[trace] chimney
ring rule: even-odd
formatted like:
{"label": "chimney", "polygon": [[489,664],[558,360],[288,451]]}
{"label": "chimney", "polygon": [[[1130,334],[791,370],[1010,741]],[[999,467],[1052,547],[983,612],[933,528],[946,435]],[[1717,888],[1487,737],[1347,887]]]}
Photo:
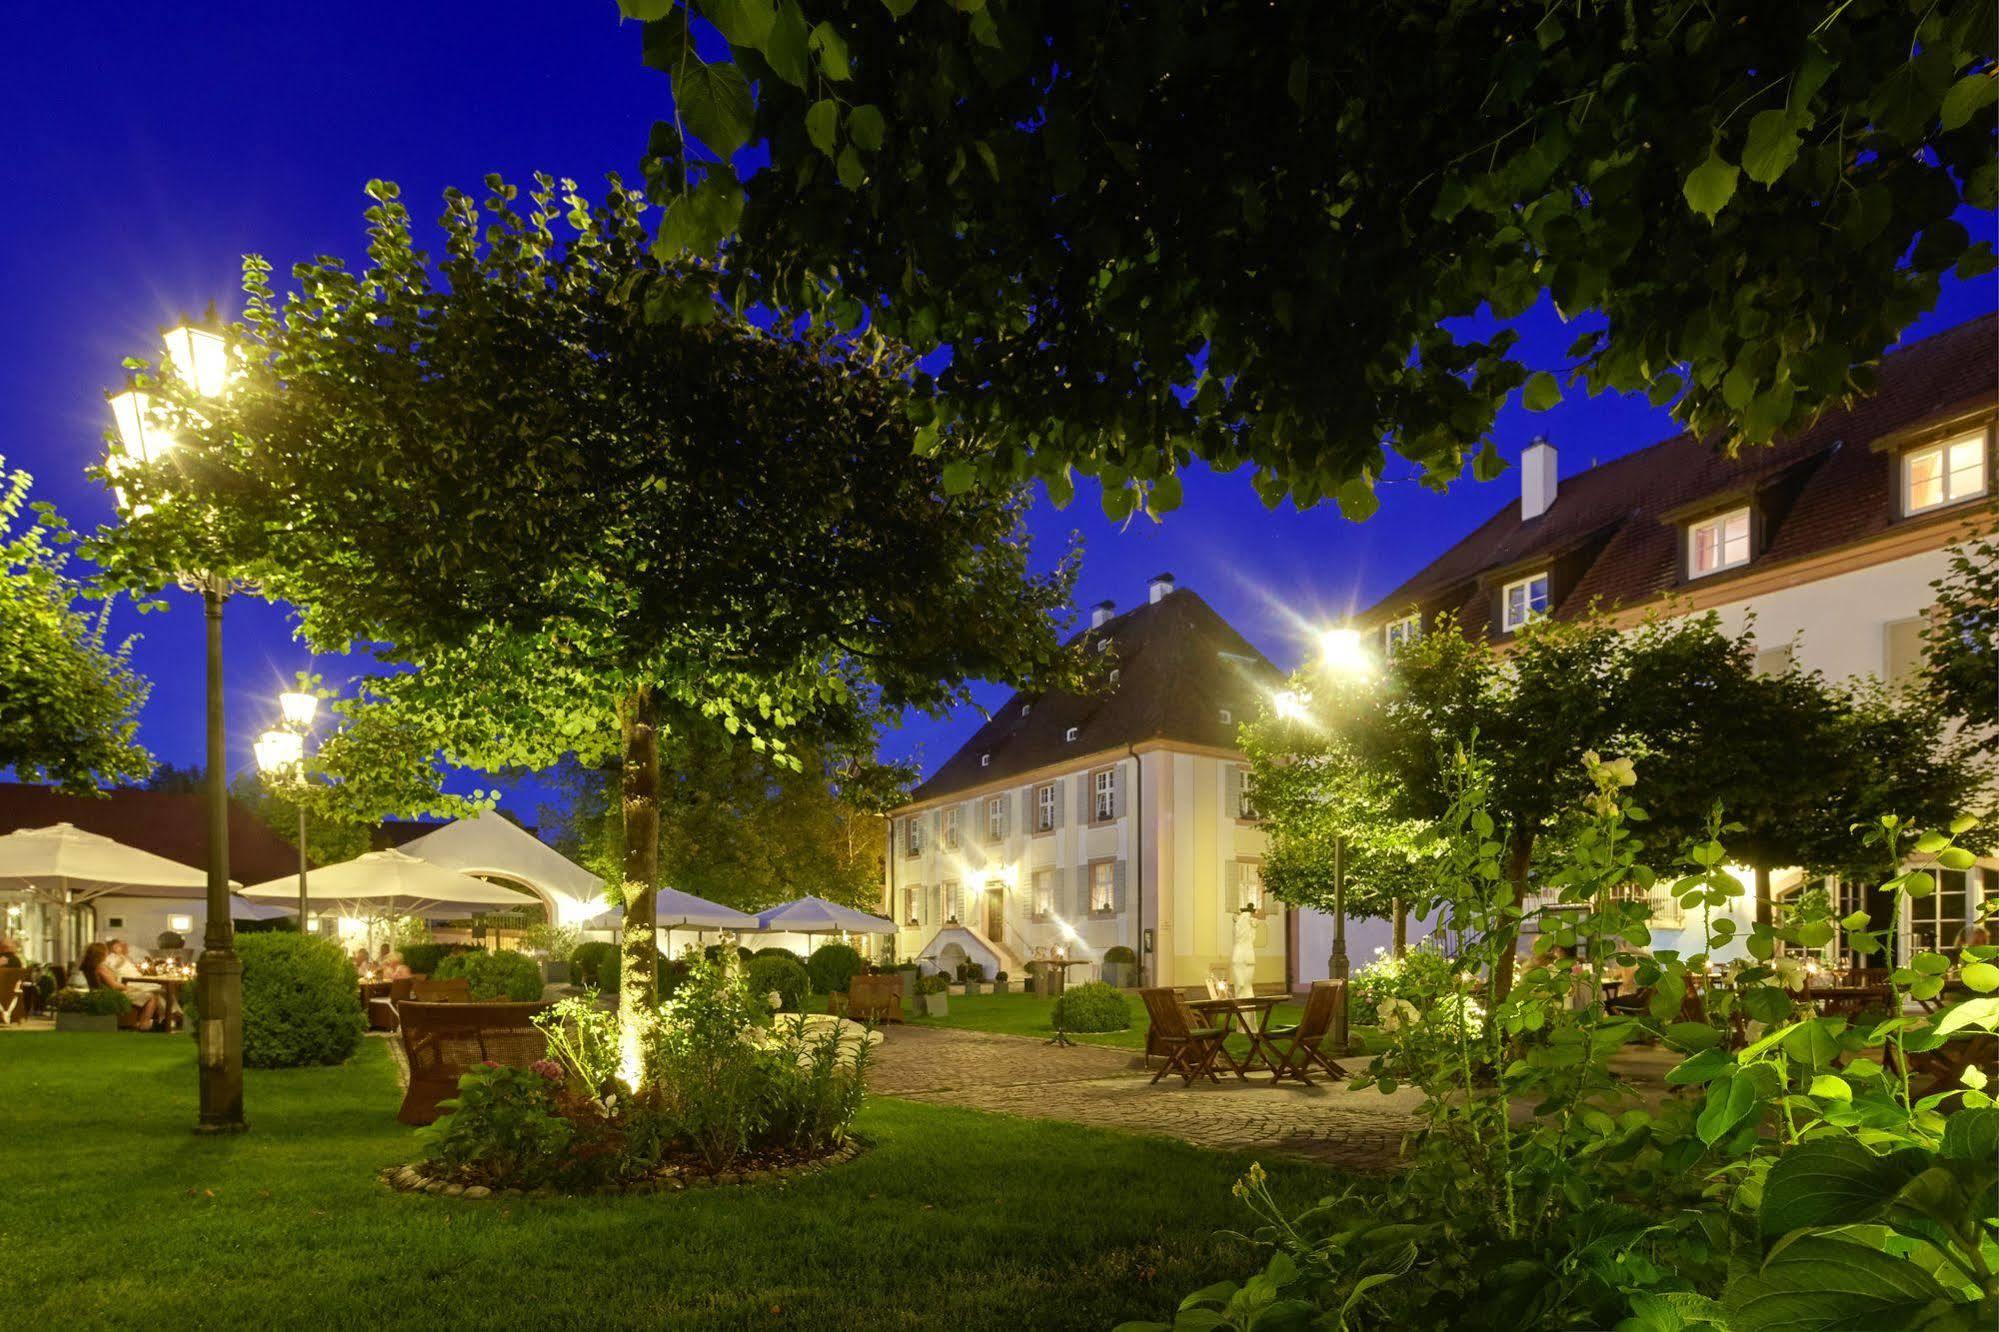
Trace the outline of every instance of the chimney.
{"label": "chimney", "polygon": [[1113,600],[1107,599],[1096,604],[1093,608],[1091,616],[1091,628],[1100,627],[1115,615],[1116,605]]}
{"label": "chimney", "polygon": [[1523,453],[1521,459],[1521,490],[1520,515],[1523,522],[1537,518],[1547,511],[1555,501],[1558,487],[1556,450],[1543,436],[1536,436]]}
{"label": "chimney", "polygon": [[1161,572],[1148,579],[1149,603],[1158,603],[1175,589],[1174,576],[1169,572]]}

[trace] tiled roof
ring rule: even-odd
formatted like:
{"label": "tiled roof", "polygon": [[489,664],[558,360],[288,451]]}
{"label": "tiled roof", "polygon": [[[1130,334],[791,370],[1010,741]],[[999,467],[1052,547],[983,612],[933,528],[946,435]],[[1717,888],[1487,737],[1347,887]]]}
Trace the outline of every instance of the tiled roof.
{"label": "tiled roof", "polygon": [[1748,447],[1732,458],[1685,433],[1564,479],[1549,510],[1523,522],[1515,499],[1359,617],[1376,624],[1419,607],[1427,616],[1455,610],[1465,631],[1475,637],[1495,630],[1488,575],[1574,557],[1575,575],[1555,591],[1557,616],[1576,617],[1593,604],[1633,606],[1681,587],[1678,514],[1704,500],[1762,489],[1783,494],[1785,501],[1751,567],[1810,556],[1881,536],[1894,524],[1891,458],[1869,447],[1879,438],[1933,419],[1942,420],[1999,399],[1999,315],[1985,315],[1910,345],[1882,359],[1874,392],[1846,408],[1828,412],[1806,430],[1768,447]]}
{"label": "tiled roof", "polygon": [[[23,829],[45,827],[62,822],[198,869],[206,868],[208,851],[206,795],[131,789],[111,790],[101,796],[69,795],[41,785],[0,783],[0,835]],[[247,808],[231,800],[228,822],[230,877],[242,884],[257,883],[297,873],[297,850]]]}
{"label": "tiled roof", "polygon": [[[1076,635],[1072,640],[1108,641],[1119,674],[1116,687],[1100,698],[1062,693],[1014,694],[938,771],[912,791],[911,803],[921,803],[1107,749],[1156,740],[1234,749],[1237,725],[1255,715],[1262,693],[1281,679],[1281,673],[1197,594],[1183,587]],[[1078,731],[1074,742],[1065,738],[1071,726]]]}

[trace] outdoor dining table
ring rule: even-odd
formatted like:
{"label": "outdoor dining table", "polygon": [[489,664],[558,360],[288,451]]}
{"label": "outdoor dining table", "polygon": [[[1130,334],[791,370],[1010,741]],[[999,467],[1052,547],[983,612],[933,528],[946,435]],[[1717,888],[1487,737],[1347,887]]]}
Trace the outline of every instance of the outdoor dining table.
{"label": "outdoor dining table", "polygon": [[1192,1010],[1219,1022],[1225,1038],[1232,1027],[1248,1037],[1250,1049],[1240,1061],[1224,1045],[1218,1055],[1241,1078],[1246,1080],[1248,1072],[1257,1069],[1276,1071],[1282,1058],[1268,1034],[1272,1013],[1286,999],[1282,996],[1236,996],[1187,1001]]}
{"label": "outdoor dining table", "polygon": [[128,983],[156,987],[160,992],[163,1018],[169,1029],[179,1028],[183,1023],[183,1013],[179,1004],[179,997],[183,986],[191,977],[176,975],[139,974],[128,978]]}

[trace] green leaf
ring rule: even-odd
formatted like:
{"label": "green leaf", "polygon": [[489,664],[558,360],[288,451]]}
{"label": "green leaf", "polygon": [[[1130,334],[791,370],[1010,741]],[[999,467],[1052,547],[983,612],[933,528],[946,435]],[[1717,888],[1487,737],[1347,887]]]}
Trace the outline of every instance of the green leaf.
{"label": "green leaf", "polygon": [[839,108],[837,102],[830,98],[816,101],[806,113],[806,126],[809,138],[813,145],[830,159],[834,158],[839,118]]}
{"label": "green leaf", "polygon": [[718,170],[711,172],[700,184],[670,201],[660,226],[655,248],[665,259],[689,253],[702,256],[710,255],[725,237],[733,232],[741,216],[744,204],[744,192],[731,175]]}
{"label": "green leaf", "polygon": [[972,463],[964,460],[954,460],[943,467],[941,475],[941,483],[945,495],[955,495],[964,493],[970,489],[975,478],[975,471]]}
{"label": "green leaf", "polygon": [[1742,1070],[1716,1079],[1709,1087],[1704,1107],[1696,1123],[1696,1132],[1701,1141],[1711,1146],[1727,1135],[1751,1115],[1757,1107],[1758,1095],[1754,1081]]}
{"label": "green leaf", "polygon": [[760,49],[768,38],[776,19],[775,0],[700,0],[700,11],[733,46]]}
{"label": "green leaf", "polygon": [[803,14],[796,0],[781,0],[772,28],[763,48],[765,59],[779,78],[801,89],[805,87],[809,76],[808,42],[809,32]]}
{"label": "green leaf", "polygon": [[1946,1120],[1940,1155],[1949,1160],[1981,1162],[1989,1165],[1999,1151],[1999,1109],[1961,1109]]}
{"label": "green leaf", "polygon": [[1979,993],[1988,993],[1999,988],[1999,968],[1988,962],[1971,962],[1962,967],[1959,978],[1967,988]]}
{"label": "green leaf", "polygon": [[853,145],[850,144],[841,150],[836,160],[836,173],[842,185],[849,189],[857,190],[865,184],[867,177],[866,169]]}
{"label": "green leaf", "polygon": [[621,15],[625,18],[646,22],[654,21],[664,18],[673,10],[676,0],[618,0]]}
{"label": "green leaf", "polygon": [[1843,1018],[1815,1018],[1801,1023],[1786,1034],[1780,1044],[1786,1055],[1799,1064],[1812,1069],[1830,1067],[1842,1051],[1837,1033],[1846,1026]]}
{"label": "green leaf", "polygon": [[1947,1291],[1920,1266],[1865,1244],[1821,1235],[1805,1235],[1779,1249],[1760,1269],[1730,1281],[1724,1296],[1733,1332],[1847,1332],[1857,1329],[1941,1327],[1935,1313],[1950,1302]]}
{"label": "green leaf", "polygon": [[754,119],[754,105],[749,85],[741,70],[732,63],[709,64],[689,61],[670,72],[678,114],[690,132],[718,157],[726,160],[749,141]]}
{"label": "green leaf", "polygon": [[1485,483],[1497,479],[1505,472],[1507,464],[1491,440],[1487,439],[1474,457],[1472,465],[1474,479]]}
{"label": "green leaf", "polygon": [[1558,382],[1553,374],[1543,371],[1532,374],[1523,389],[1523,405],[1528,411],[1539,412],[1550,410],[1561,403],[1563,396]]}
{"label": "green leaf", "polygon": [[1905,1148],[1887,1155],[1877,1155],[1853,1139],[1843,1136],[1811,1140],[1790,1149],[1772,1166],[1766,1179],[1759,1214],[1760,1232],[1768,1239],[1807,1227],[1851,1225],[1873,1220],[1887,1207],[1897,1191],[1929,1167],[1928,1153],[1919,1148]]}
{"label": "green leaf", "polygon": [[811,30],[808,41],[809,49],[818,53],[821,70],[827,77],[836,81],[843,81],[852,77],[846,41],[830,22],[821,22]]}
{"label": "green leaf", "polygon": [[1302,54],[1294,58],[1289,68],[1286,84],[1287,95],[1301,111],[1307,107],[1310,73],[1309,58]]}
{"label": "green leaf", "polygon": [[1699,1052],[1668,1071],[1665,1077],[1667,1083],[1673,1085],[1697,1085],[1711,1080],[1733,1068],[1734,1060],[1726,1051],[1716,1048],[1709,1048]]}
{"label": "green leaf", "polygon": [[1765,185],[1774,184],[1797,159],[1801,142],[1801,136],[1789,113],[1781,108],[1758,112],[1751,120],[1742,157],[1742,168],[1752,180]]}
{"label": "green leaf", "polygon": [[1811,1096],[1829,1100],[1852,1101],[1852,1086],[1837,1074],[1819,1074],[1814,1076],[1807,1090]]}
{"label": "green leaf", "polygon": [[1349,478],[1341,484],[1337,493],[1337,502],[1343,516],[1351,522],[1364,522],[1379,509],[1380,502],[1369,477],[1364,475]]}
{"label": "green leaf", "polygon": [[1708,158],[1687,176],[1683,188],[1683,194],[1690,208],[1712,223],[1736,191],[1739,173],[1738,168],[1722,159],[1717,148],[1711,148]]}
{"label": "green leaf", "polygon": [[883,0],[884,4],[894,19],[900,19],[912,11],[918,0]]}
{"label": "green leaf", "polygon": [[848,116],[848,131],[855,143],[861,150],[871,152],[879,150],[883,141],[885,126],[884,116],[879,107],[873,104],[864,104],[853,109]]}
{"label": "green leaf", "polygon": [[1934,1027],[1935,1035],[1946,1036],[1968,1026],[1978,1026],[1990,1031],[1999,1029],[1999,998],[1979,998],[1960,1002],[1941,1014]]}

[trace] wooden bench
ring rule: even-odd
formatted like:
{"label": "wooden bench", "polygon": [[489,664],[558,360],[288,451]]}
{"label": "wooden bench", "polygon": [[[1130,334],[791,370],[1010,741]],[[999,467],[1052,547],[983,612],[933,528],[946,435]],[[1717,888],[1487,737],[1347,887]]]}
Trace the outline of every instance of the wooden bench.
{"label": "wooden bench", "polygon": [[857,1022],[898,1023],[904,1021],[902,1003],[902,983],[899,975],[856,975],[851,977],[849,990],[843,995],[829,995],[829,1012]]}
{"label": "wooden bench", "polygon": [[412,977],[407,995],[413,1001],[431,1003],[468,1003],[473,1001],[469,978],[459,977],[443,980],[434,980],[424,977]]}
{"label": "wooden bench", "polygon": [[550,1006],[547,1002],[428,1002],[412,1000],[399,1004],[397,1014],[410,1072],[409,1085],[396,1118],[405,1124],[426,1125],[437,1119],[439,1103],[456,1095],[460,1075],[485,1061],[523,1067],[548,1057],[546,1036],[532,1019]]}

